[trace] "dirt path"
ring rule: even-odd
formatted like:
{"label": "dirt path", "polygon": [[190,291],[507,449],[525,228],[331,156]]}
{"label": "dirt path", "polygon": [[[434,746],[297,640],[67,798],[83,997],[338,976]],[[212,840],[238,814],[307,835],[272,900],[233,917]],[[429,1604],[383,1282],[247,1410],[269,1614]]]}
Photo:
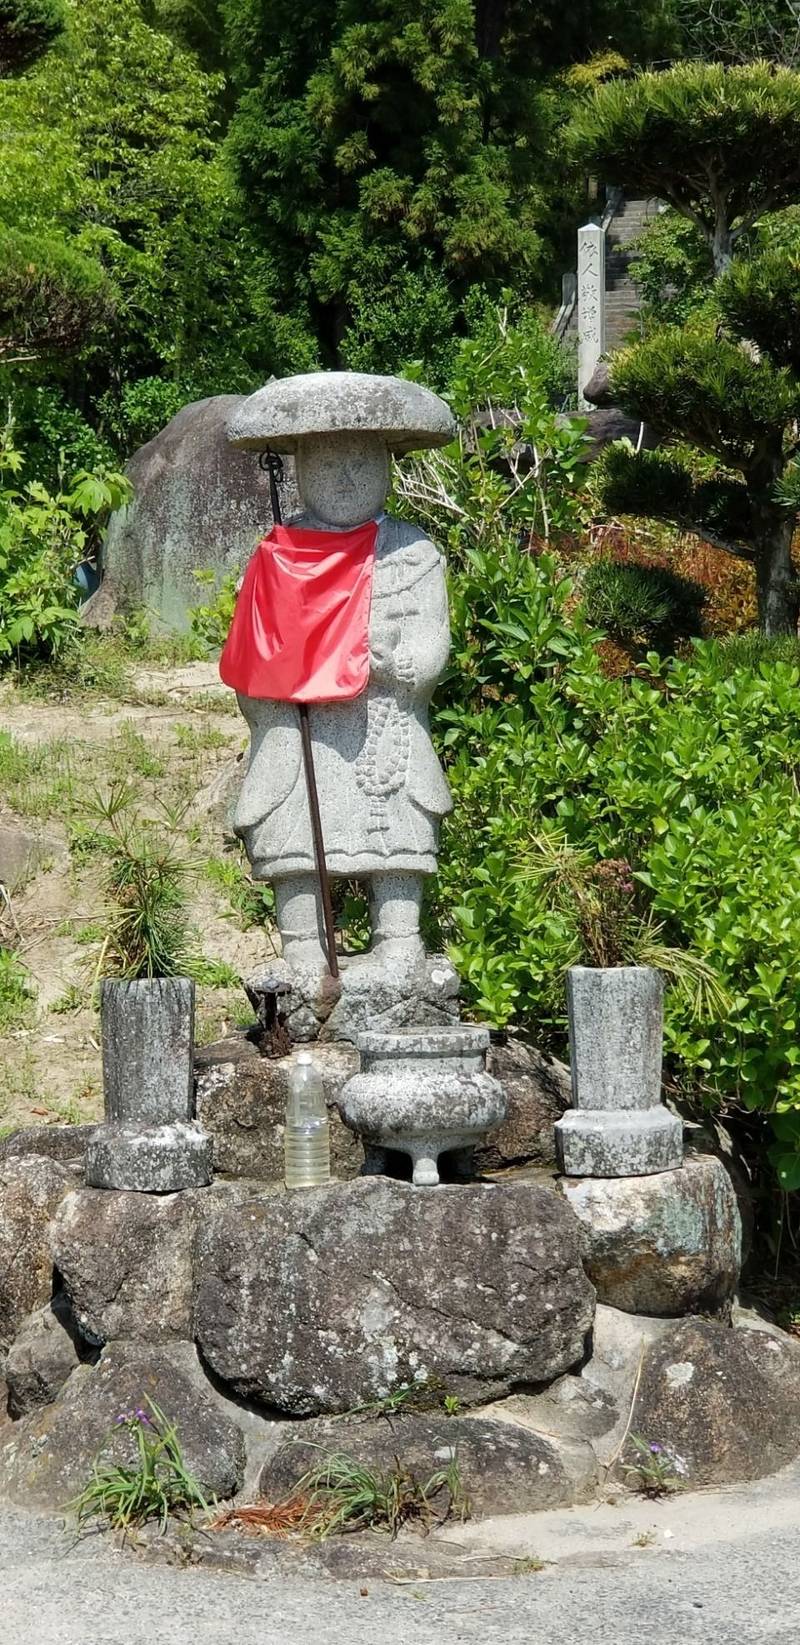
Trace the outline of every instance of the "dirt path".
{"label": "dirt path", "polygon": [[87,813],[95,796],[114,782],[132,784],[143,813],[156,816],[163,805],[181,817],[170,825],[193,864],[190,916],[206,960],[214,963],[217,974],[198,988],[198,1037],[208,1041],[251,1014],[238,979],[259,964],[271,947],[267,930],[253,924],[246,874],[227,819],[243,768],[247,734],[213,663],[194,663],[178,668],[134,669],[127,696],[60,702],[27,697],[6,684],[0,694],[0,827],[26,837],[37,848],[38,871],[9,885],[10,902],[0,906],[0,938],[14,945],[26,968],[32,997],[26,1009],[0,1031],[0,1132],[20,1125],[95,1118],[100,1112],[100,1061],[97,1014],[91,999],[107,923],[101,885],[102,863],[92,845],[96,829]]}

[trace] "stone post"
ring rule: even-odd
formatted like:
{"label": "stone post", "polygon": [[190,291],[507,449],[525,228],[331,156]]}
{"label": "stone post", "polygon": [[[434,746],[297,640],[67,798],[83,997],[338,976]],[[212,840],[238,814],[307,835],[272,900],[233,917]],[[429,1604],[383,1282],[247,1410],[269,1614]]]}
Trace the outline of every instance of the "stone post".
{"label": "stone post", "polygon": [[575,966],[568,973],[569,1036],[574,1105],[555,1126],[560,1168],[566,1176],[605,1178],[648,1175],[681,1167],[683,1157],[681,1121],[662,1104],[663,977],[650,967],[591,968]]}
{"label": "stone post", "polygon": [[150,979],[126,982],[108,979],[101,986],[101,1011],[105,1124],[97,1128],[86,1150],[86,1181],[92,1187],[155,1193],[170,1192],[207,1185],[213,1176],[212,1140],[194,1119],[193,1066],[194,982],[186,978]]}
{"label": "stone post", "polygon": [[589,409],[584,396],[584,390],[605,350],[605,232],[598,224],[588,224],[578,230],[578,403],[581,410]]}

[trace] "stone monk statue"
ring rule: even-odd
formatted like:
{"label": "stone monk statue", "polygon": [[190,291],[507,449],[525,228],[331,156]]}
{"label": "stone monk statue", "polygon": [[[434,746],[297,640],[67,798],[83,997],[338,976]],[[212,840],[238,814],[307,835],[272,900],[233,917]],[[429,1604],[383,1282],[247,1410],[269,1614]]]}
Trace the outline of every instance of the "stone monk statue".
{"label": "stone monk statue", "polygon": [[393,968],[425,959],[419,924],[424,878],[436,871],[439,819],[452,808],[449,790],[429,737],[428,703],[447,661],[450,637],[444,563],[439,551],[420,529],[383,513],[390,484],[390,453],[447,443],[455,430],[445,402],[420,385],[389,377],[333,371],[275,380],[250,397],[235,415],[228,436],[237,447],[293,453],[302,512],[264,538],[248,566],[219,672],[236,690],[251,732],[251,757],[233,825],[246,846],[254,878],[273,882],[284,957],[290,970],[321,972],[325,967],[324,939],[297,704],[307,702],[328,874],[362,880],[368,888],[373,938],[366,964]]}

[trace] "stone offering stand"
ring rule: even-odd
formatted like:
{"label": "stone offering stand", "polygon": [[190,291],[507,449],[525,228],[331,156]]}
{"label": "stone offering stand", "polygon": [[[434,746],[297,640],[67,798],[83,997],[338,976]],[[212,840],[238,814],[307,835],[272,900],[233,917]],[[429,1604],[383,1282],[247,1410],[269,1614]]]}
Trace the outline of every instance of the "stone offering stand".
{"label": "stone offering stand", "polygon": [[[253,1029],[196,1053],[193,1099],[168,1076],[143,1082],[139,1113],[111,1093],[106,1126],[22,1130],[0,1144],[0,1374],[7,1386],[8,1419],[0,1424],[0,1496],[56,1510],[80,1489],[118,1414],[153,1399],[177,1426],[187,1464],[209,1495],[282,1500],[312,1462],[334,1448],[382,1471],[398,1456],[423,1479],[455,1456],[474,1516],[535,1510],[591,1500],[632,1456],[630,1434],[660,1444],[688,1485],[760,1477],[800,1454],[800,1347],[780,1330],[737,1305],[743,1227],[733,1177],[715,1153],[683,1152],[682,1126],[661,1102],[662,982],[649,970],[574,971],[569,984],[572,1073],[522,1040],[459,1022],[457,977],[447,959],[425,955],[418,928],[423,853],[401,872],[384,842],[373,861],[358,842],[385,821],[374,811],[347,824],[372,877],[375,944],[334,979],[326,973],[308,876],[281,899],[285,962],[247,986],[259,1018]],[[349,439],[347,461],[372,509],[381,501],[375,444],[434,443],[450,434],[449,412],[416,385],[348,376],[330,395],[330,377],[270,385],[238,412],[242,443],[313,440],[325,450],[320,418]],[[373,618],[380,628],[391,606],[390,640],[369,638],[378,663],[365,710],[392,697],[396,745],[409,753],[403,715],[414,717],[427,786],[390,759],[392,794],[416,782],[414,805],[444,809],[423,712],[433,681],[413,685],[413,627],[426,577],[433,603],[441,596],[432,545],[392,523],[376,554]],[[293,1042],[311,1043],[330,1115],[333,1176],[330,1185],[288,1192],[283,1185],[283,1125]],[[240,823],[256,873],[273,851],[274,767],[258,763],[272,726],[248,703],[255,748]],[[197,1184],[169,1193],[170,1128],[184,1170],[188,1135],[205,1160]],[[136,1160],[136,1182],[117,1187],[121,1144]],[[298,450],[298,486],[314,494],[318,473]],[[335,791],[321,787],[323,822],[336,837]],[[407,600],[398,566],[409,553],[414,574]],[[324,722],[328,755],[334,757],[337,733],[334,720]],[[391,686],[390,646],[405,662]],[[123,1455],[129,1438],[118,1430],[111,1454]],[[429,817],[417,840],[436,844]],[[360,469],[353,429],[367,442]],[[155,1127],[159,1157],[147,1155]]]}

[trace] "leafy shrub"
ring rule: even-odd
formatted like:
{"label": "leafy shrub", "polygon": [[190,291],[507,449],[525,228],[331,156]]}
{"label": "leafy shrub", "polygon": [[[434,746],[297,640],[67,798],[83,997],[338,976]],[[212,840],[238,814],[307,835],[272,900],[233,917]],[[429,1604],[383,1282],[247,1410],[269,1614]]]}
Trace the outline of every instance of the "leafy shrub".
{"label": "leafy shrub", "polygon": [[[659,928],[659,941],[718,982],[705,992],[699,1017],[696,990],[672,986],[666,994],[666,1055],[673,1086],[696,1111],[749,1114],[748,1132],[760,1136],[784,1187],[800,1186],[800,975],[793,961],[800,941],[800,816],[796,802],[796,775],[800,767],[800,663],[766,652],[732,670],[724,646],[702,640],[682,659],[642,658],[632,679],[608,679],[597,656],[601,632],[591,626],[554,554],[530,551],[538,499],[509,473],[489,464],[479,450],[452,449],[399,485],[409,509],[449,551],[453,650],[432,720],[453,793],[456,810],[444,823],[438,880],[432,912],[478,1016],[501,1027],[515,1021],[561,1049],[566,1041],[564,972],[586,952],[579,908],[524,871],[535,838],[549,831],[596,865],[625,859],[642,894],[641,916]],[[558,506],[579,519],[580,497],[562,489]]]}
{"label": "leafy shrub", "polygon": [[762,665],[770,665],[780,662],[800,668],[800,640],[791,636],[765,636],[761,630],[753,629],[738,634],[730,635],[718,643],[715,653],[715,662],[721,677],[728,675],[735,676],[742,668],[756,672],[760,671]]}
{"label": "leafy shrub", "polygon": [[48,488],[62,488],[65,480],[79,471],[100,473],[115,469],[115,453],[109,444],[64,397],[59,389],[43,384],[21,387],[15,384],[12,397],[15,442],[24,452],[24,476],[26,481],[39,480]]}
{"label": "leafy shrub", "polygon": [[[517,1020],[558,1045],[564,1044],[564,969],[582,953],[578,914],[545,895],[542,885],[519,874],[533,835],[549,824],[598,861],[626,858],[669,945],[684,950],[716,971],[730,1004],[724,1011],[716,1004],[699,1023],[679,989],[668,990],[665,1050],[673,1079],[690,1103],[702,1110],[769,1116],[774,1140],[770,1156],[784,1188],[800,1187],[800,975],[793,959],[800,941],[800,820],[796,800],[796,774],[800,766],[800,667],[795,661],[761,661],[731,670],[723,647],[701,641],[687,658],[662,663],[655,655],[628,681],[603,679],[591,646],[576,633],[557,666],[545,667],[541,646],[532,676],[509,692],[510,667],[497,703],[441,707],[436,717],[456,801],[455,817],[444,828],[439,913],[479,1014],[499,1024]],[[564,603],[549,567],[538,561],[546,620],[542,636]],[[479,619],[471,620],[473,649],[480,654]]]}
{"label": "leafy shrub", "polygon": [[198,583],[214,591],[206,604],[200,604],[193,609],[190,616],[191,633],[195,640],[212,652],[221,650],[226,641],[234,613],[238,578],[232,573],[223,578],[214,590],[215,574],[210,571],[196,571],[194,575]]}
{"label": "leafy shrub", "polygon": [[601,559],[590,566],[584,576],[581,590],[589,619],[623,644],[638,646],[652,646],[665,651],[673,649],[677,642],[701,634],[705,592],[699,585],[662,567],[627,564]]}
{"label": "leafy shrub", "polygon": [[448,395],[462,426],[452,446],[408,459],[395,470],[395,504],[412,519],[424,518],[433,536],[448,544],[453,555],[462,560],[491,546],[502,556],[504,543],[546,544],[578,529],[584,518],[585,507],[581,489],[586,470],[587,444],[583,419],[561,417],[553,411],[541,360],[529,355],[526,327],[513,327],[506,310],[493,310],[492,321],[479,339],[462,344]]}
{"label": "leafy shrub", "polygon": [[128,496],[128,482],[119,474],[78,472],[67,491],[51,493],[37,480],[17,487],[8,480],[21,472],[23,456],[7,443],[0,447],[0,662],[4,657],[20,661],[57,655],[74,627],[79,593],[73,577],[76,567],[91,545],[93,531],[110,510],[118,506]]}
{"label": "leafy shrub", "polygon": [[22,361],[44,356],[68,355],[76,352],[91,334],[100,334],[109,327],[114,311],[114,294],[101,264],[75,249],[64,237],[49,231],[21,232],[4,225],[0,263],[0,361],[8,357],[21,357]]}
{"label": "leafy shrub", "polygon": [[161,377],[145,377],[123,384],[118,394],[108,392],[101,400],[98,408],[123,452],[128,455],[156,436],[187,403],[200,396],[188,385]]}

